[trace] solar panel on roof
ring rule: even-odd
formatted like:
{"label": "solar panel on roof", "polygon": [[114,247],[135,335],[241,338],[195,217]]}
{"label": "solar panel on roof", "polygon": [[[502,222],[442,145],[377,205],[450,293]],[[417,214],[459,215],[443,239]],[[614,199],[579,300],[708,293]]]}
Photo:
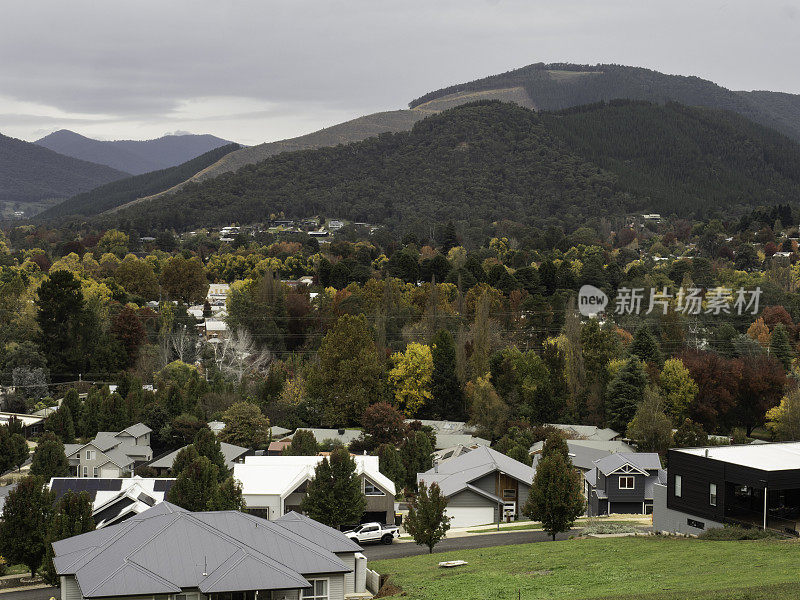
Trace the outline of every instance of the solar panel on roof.
{"label": "solar panel on roof", "polygon": [[153,488],[154,492],[164,492],[168,491],[171,486],[173,482],[170,480],[159,479],[154,482],[154,486]]}

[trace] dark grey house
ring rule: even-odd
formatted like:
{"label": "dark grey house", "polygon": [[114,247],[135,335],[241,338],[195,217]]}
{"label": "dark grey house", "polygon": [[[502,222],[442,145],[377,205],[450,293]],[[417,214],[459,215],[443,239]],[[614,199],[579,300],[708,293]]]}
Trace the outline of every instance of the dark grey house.
{"label": "dark grey house", "polygon": [[664,484],[656,487],[656,504],[654,512],[654,528],[659,531],[698,534],[705,530],[731,523],[779,530],[796,535],[800,532],[800,442],[741,445],[675,449],[668,450],[668,477]]}
{"label": "dark grey house", "polygon": [[653,509],[653,486],[660,481],[666,482],[666,472],[662,469],[659,456],[655,453],[615,453],[594,461],[594,467],[584,474],[585,490],[587,498],[587,512],[590,517],[615,513],[634,514],[650,514]]}
{"label": "dark grey house", "polygon": [[334,600],[363,596],[366,585],[366,561],[359,546],[337,531],[299,515],[292,514],[271,522],[237,511],[189,512],[166,501],[124,522],[53,543],[55,569],[60,578],[61,600],[81,600],[85,598],[115,598],[130,600],[148,598],[191,600],[296,600],[303,598]]}

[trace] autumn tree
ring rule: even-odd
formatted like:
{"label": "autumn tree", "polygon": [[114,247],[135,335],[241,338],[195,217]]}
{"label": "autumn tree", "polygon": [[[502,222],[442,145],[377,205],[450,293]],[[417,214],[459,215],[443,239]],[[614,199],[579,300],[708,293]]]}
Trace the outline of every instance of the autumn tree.
{"label": "autumn tree", "polygon": [[720,425],[724,423],[729,411],[735,407],[742,370],[741,362],[737,359],[727,359],[716,353],[691,350],[685,352],[680,356],[681,360],[687,368],[692,379],[698,385],[698,392],[695,400],[690,407],[689,416],[692,420],[701,423],[708,433],[716,431]]}
{"label": "autumn tree", "polygon": [[186,305],[201,303],[207,294],[209,285],[203,265],[197,258],[185,258],[179,254],[170,258],[164,266],[161,275],[161,285],[163,289],[170,298],[181,300]]}
{"label": "autumn tree", "polygon": [[364,413],[362,422],[364,433],[369,443],[375,447],[385,444],[397,445],[403,438],[406,432],[406,425],[402,414],[391,404],[384,402],[379,402],[369,407]]}
{"label": "autumn tree", "polygon": [[417,545],[428,546],[429,554],[433,552],[433,548],[443,539],[450,528],[450,519],[446,511],[448,500],[442,493],[438,483],[432,483],[429,489],[425,483],[421,483],[418,491],[409,504],[409,511],[404,523],[405,529],[412,537]]}
{"label": "autumn tree", "polygon": [[317,404],[322,423],[328,426],[343,426],[359,422],[367,407],[372,403],[384,397],[385,375],[383,367],[379,360],[369,326],[363,316],[343,315],[323,339],[318,354],[318,362],[309,369],[307,380],[307,390],[312,402]]}
{"label": "autumn tree", "polygon": [[772,431],[776,439],[780,441],[795,441],[800,440],[800,389],[793,389],[786,394],[781,400],[779,405],[769,410],[766,415],[767,424],[768,428]]}
{"label": "autumn tree", "polygon": [[242,401],[234,404],[226,410],[222,417],[225,427],[219,435],[220,441],[252,449],[265,447],[269,442],[269,421],[261,412],[260,408],[252,402]]}
{"label": "autumn tree", "polygon": [[731,411],[731,424],[744,426],[746,430],[746,435],[750,436],[755,428],[761,426],[764,422],[766,412],[779,404],[780,400],[783,395],[787,378],[779,361],[773,356],[758,355],[756,356],[745,356],[740,359],[741,369],[741,376],[737,392],[735,409]]}
{"label": "autumn tree", "polygon": [[361,480],[356,472],[356,463],[346,448],[335,448],[329,457],[324,457],[317,465],[313,479],[308,482],[306,495],[301,502],[301,510],[311,518],[332,527],[339,529],[343,526],[357,524],[366,510],[366,500],[362,492]]}
{"label": "autumn tree", "polygon": [[639,405],[633,418],[627,428],[627,437],[634,441],[639,452],[652,452],[665,453],[672,441],[672,422],[663,409],[663,403],[656,388],[648,386],[645,391],[643,400]]}
{"label": "autumn tree", "polygon": [[433,397],[430,389],[433,371],[433,361],[430,347],[426,345],[417,343],[412,343],[407,346],[405,353],[395,353],[392,357],[393,367],[389,373],[389,383],[393,386],[395,398],[406,416],[412,417],[426,405]]}
{"label": "autumn tree", "polygon": [[690,407],[698,392],[698,386],[692,379],[688,371],[681,360],[673,357],[665,362],[659,377],[659,386],[664,403],[664,409],[676,425],[688,417]]}
{"label": "autumn tree", "polygon": [[508,417],[508,407],[499,396],[495,390],[490,380],[489,374],[479,377],[474,381],[469,382],[466,387],[466,394],[469,407],[470,422],[478,426],[482,433],[493,439],[499,438],[503,434]]}

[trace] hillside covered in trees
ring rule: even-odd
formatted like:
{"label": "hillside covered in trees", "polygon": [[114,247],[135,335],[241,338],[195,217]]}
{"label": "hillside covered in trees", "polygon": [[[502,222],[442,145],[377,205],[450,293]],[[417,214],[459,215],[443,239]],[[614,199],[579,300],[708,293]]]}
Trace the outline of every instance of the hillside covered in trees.
{"label": "hillside covered in trees", "polygon": [[61,218],[74,215],[89,216],[111,210],[140,198],[151,195],[180,183],[188,177],[210,165],[226,155],[240,148],[237,143],[215,149],[175,167],[134,176],[110,183],[73,197],[41,213],[37,218],[44,219]]}
{"label": "hillside covered in trees", "polygon": [[464,105],[424,119],[409,132],[384,135],[345,146],[282,154],[200,184],[190,184],[174,195],[139,203],[103,219],[145,231],[156,228],[182,229],[235,222],[255,222],[274,212],[299,217],[318,214],[412,229],[433,220],[445,221],[455,214],[468,214],[475,227],[506,219],[529,225],[563,224],[570,230],[589,217],[615,216],[636,210],[656,211],[667,214],[726,213],[762,204],[793,201],[800,197],[800,146],[783,136],[731,113],[678,106],[621,101],[542,115],[516,105],[493,101]]}
{"label": "hillside covered in trees", "polygon": [[800,125],[796,118],[800,104],[800,96],[767,92],[736,92],[699,77],[670,75],[643,68],[609,64],[583,65],[564,63],[545,64],[537,63],[517,69],[465,83],[449,86],[426,94],[410,102],[409,106],[415,108],[448,95],[465,92],[523,87],[537,109],[548,111],[623,98],[657,103],[676,102],[690,106],[702,106],[736,112],[756,122],[776,129],[800,141]]}
{"label": "hillside covered in trees", "polygon": [[38,207],[51,205],[58,200],[128,176],[125,172],[118,171],[107,166],[73,158],[34,144],[0,134],[0,203],[7,204],[14,208],[34,210]]}

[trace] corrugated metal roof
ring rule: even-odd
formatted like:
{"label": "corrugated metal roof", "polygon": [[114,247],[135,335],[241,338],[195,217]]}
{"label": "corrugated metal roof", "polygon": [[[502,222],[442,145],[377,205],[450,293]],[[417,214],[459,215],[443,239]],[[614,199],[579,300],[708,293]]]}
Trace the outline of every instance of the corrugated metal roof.
{"label": "corrugated metal roof", "polygon": [[450,496],[466,488],[468,484],[489,473],[498,470],[530,486],[535,473],[535,469],[487,447],[480,447],[472,451],[442,462],[435,468],[417,475],[418,481],[429,485],[435,482],[439,485],[444,495]]}
{"label": "corrugated metal roof", "polygon": [[601,473],[607,475],[615,471],[626,464],[643,471],[657,470],[661,468],[661,462],[658,453],[614,453],[593,462]]}
{"label": "corrugated metal roof", "polygon": [[[288,518],[281,523],[271,522],[237,511],[191,513],[169,503],[164,502],[122,523],[54,543],[56,571],[61,575],[74,574],[85,598],[172,593],[188,588],[198,588],[203,593],[265,589],[292,589],[309,587],[305,575],[352,571],[325,545],[334,545],[337,532],[327,531],[298,518]],[[340,551],[357,552],[361,548],[352,543],[345,547],[343,540]]]}
{"label": "corrugated metal roof", "polygon": [[[226,463],[229,469],[233,467],[234,461],[249,451],[247,448],[241,447],[231,444],[221,442],[220,447]],[[166,455],[148,465],[154,468],[164,468],[171,469],[176,458],[179,452],[189,446],[187,445]]]}
{"label": "corrugated metal roof", "polygon": [[272,522],[285,527],[331,552],[337,553],[346,552],[360,552],[362,548],[341,532],[294,511],[290,511]]}
{"label": "corrugated metal roof", "polygon": [[137,438],[153,431],[141,422],[128,427],[120,432],[129,434]]}

